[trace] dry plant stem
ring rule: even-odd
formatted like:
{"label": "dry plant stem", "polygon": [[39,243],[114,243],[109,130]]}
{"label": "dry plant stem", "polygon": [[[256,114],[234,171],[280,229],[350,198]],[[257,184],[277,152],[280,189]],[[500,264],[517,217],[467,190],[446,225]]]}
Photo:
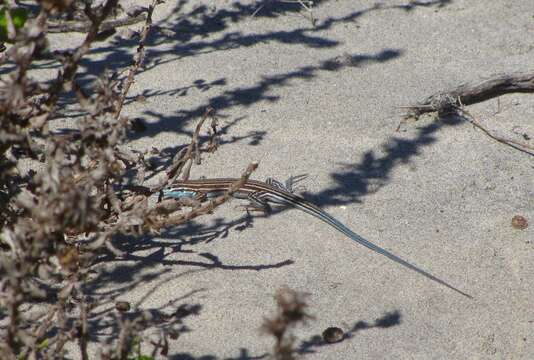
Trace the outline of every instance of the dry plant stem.
{"label": "dry plant stem", "polygon": [[503,144],[530,155],[534,157],[534,147],[528,144],[516,141],[512,139],[505,138],[494,134],[484,127],[480,123],[473,115],[463,108],[459,108],[459,112],[464,115],[471,124],[481,130],[489,137]]}
{"label": "dry plant stem", "polygon": [[132,323],[127,319],[122,320],[122,327],[119,336],[117,347],[117,353],[118,359],[123,360],[127,359],[129,347],[129,343],[130,337],[132,330]]}
{"label": "dry plant stem", "polygon": [[[48,25],[48,32],[51,33],[78,32],[84,33],[89,31],[91,27],[91,22],[73,22],[59,23],[50,22]],[[123,19],[119,19],[106,21],[101,24],[100,28],[100,32],[110,30],[118,27],[132,25],[146,20],[146,14],[141,14],[134,17],[127,17]]]}
{"label": "dry plant stem", "polygon": [[[28,67],[30,63],[33,51],[30,51],[27,55],[25,61],[16,61],[17,55],[20,50],[24,47],[30,45],[35,46],[36,40],[35,38],[29,38],[22,41],[18,42],[7,51],[0,54],[0,65],[2,65],[6,60],[10,59],[15,60],[19,66],[19,73],[26,73],[23,69]],[[45,10],[41,10],[39,14],[33,22],[35,23],[40,32],[44,32],[46,21],[48,14]],[[27,22],[32,23],[32,21],[30,20]]]}
{"label": "dry plant stem", "polygon": [[119,117],[127,94],[134,80],[134,76],[142,65],[145,55],[145,43],[150,29],[152,25],[152,15],[155,8],[163,0],[153,0],[152,4],[149,7],[147,12],[146,21],[142,31],[134,62],[130,68],[128,74],[127,78],[123,86],[123,90],[119,98],[115,113],[115,117],[118,118]]}
{"label": "dry plant stem", "polygon": [[186,154],[190,159],[187,163],[184,171],[183,172],[183,179],[185,180],[189,179],[190,173],[191,168],[194,160],[196,160],[196,164],[200,165],[201,161],[199,147],[199,135],[203,124],[207,118],[213,114],[214,110],[213,108],[209,107],[206,111],[202,119],[199,123],[196,128],[189,148]]}
{"label": "dry plant stem", "polygon": [[[54,318],[57,312],[57,307],[54,307],[48,314],[44,320],[34,332],[34,343],[32,347],[31,354],[28,358],[37,358],[37,347],[40,341],[42,341],[42,337],[46,334],[46,332],[52,324]],[[23,358],[27,357],[26,353]]]}
{"label": "dry plant stem", "polygon": [[[35,49],[37,38],[29,38],[23,40],[25,41],[18,42],[6,52],[0,56],[0,64],[9,59],[15,60],[19,66],[17,78],[17,82],[21,83],[21,79],[23,79],[30,64],[32,60],[33,50]],[[42,9],[38,16],[34,20],[35,25],[40,31],[44,31],[45,26],[48,13]],[[31,46],[33,47],[32,51],[27,51],[23,59],[18,59],[18,51],[27,46]]]}
{"label": "dry plant stem", "polygon": [[[251,164],[241,178],[223,195],[209,202],[184,204],[177,202],[149,206],[148,197],[154,194],[152,190],[139,185],[145,178],[144,168],[139,169],[135,188],[143,194],[117,193],[116,189],[122,188],[122,178],[126,171],[136,169],[145,161],[143,156],[119,149],[126,137],[127,121],[117,113],[118,96],[122,95],[121,107],[129,87],[144,58],[144,48],[156,1],[151,6],[136,57],[127,76],[120,75],[128,86],[118,95],[116,75],[105,72],[94,83],[90,96],[75,82],[79,64],[106,24],[105,20],[119,0],[105,0],[96,8],[93,0],[80,0],[86,15],[90,20],[83,43],[62,58],[62,68],[52,82],[46,85],[26,76],[29,68],[45,48],[48,11],[42,10],[36,19],[28,21],[29,32],[19,32],[10,58],[17,66],[8,82],[0,83],[0,167],[7,170],[0,174],[0,197],[7,205],[0,204],[0,214],[14,209],[12,219],[1,220],[0,242],[11,250],[0,249],[0,300],[5,308],[4,332],[0,338],[0,359],[36,358],[62,358],[71,344],[78,345],[81,360],[89,359],[88,346],[92,330],[87,321],[94,316],[92,309],[99,299],[88,301],[84,294],[84,283],[88,269],[105,248],[117,256],[124,256],[111,242],[113,235],[120,233],[138,235],[153,230],[183,223],[197,216],[208,213],[231,197],[248,178],[258,164]],[[85,114],[79,121],[79,134],[71,136],[57,136],[46,132],[46,121],[54,116],[60,94],[66,91],[74,92]],[[8,171],[19,163],[9,149],[21,148],[31,156],[34,134],[43,142],[39,155],[45,163],[43,170],[23,178],[11,179]],[[191,144],[183,149],[173,163],[167,183],[182,174],[188,178],[193,161],[200,159],[200,131],[206,119],[214,113],[210,107],[194,131]],[[58,297],[52,305],[43,304],[47,312],[34,318],[25,310],[32,298],[33,288],[29,286],[35,278],[43,280],[43,296],[49,295],[48,289],[59,290]],[[146,328],[146,322],[131,320],[122,327],[119,345],[113,353],[113,359],[127,359],[133,337]],[[152,344],[163,354],[168,346],[165,338]],[[191,206],[192,210],[175,217],[180,206]],[[216,121],[212,121],[212,139],[216,136]],[[212,140],[207,148],[215,150],[216,144]]]}
{"label": "dry plant stem", "polygon": [[239,180],[234,183],[225,193],[186,213],[167,217],[162,223],[154,225],[157,230],[163,227],[179,225],[196,217],[210,212],[230,199],[236,191],[237,191],[246,183],[253,171],[258,167],[258,162],[254,162],[249,165]]}
{"label": "dry plant stem", "polygon": [[[56,355],[62,351],[63,347],[68,340],[66,332],[67,328],[67,323],[66,304],[68,295],[64,296],[63,297],[60,293],[57,306],[57,320],[59,331],[57,337],[57,341],[56,346],[54,352]],[[70,286],[67,284],[62,291]]]}
{"label": "dry plant stem", "polygon": [[277,360],[294,360],[295,349],[293,348],[295,341],[295,337],[291,335],[290,330],[300,323],[305,324],[307,320],[315,318],[304,311],[308,306],[305,300],[307,294],[303,293],[299,293],[288,288],[283,288],[278,290],[275,296],[278,308],[277,315],[271,318],[265,318],[261,328],[262,332],[271,335],[275,338],[274,352],[272,357]]}
{"label": "dry plant stem", "polygon": [[23,301],[22,296],[21,279],[17,277],[16,279],[9,279],[15,284],[11,284],[12,289],[9,298],[10,300],[8,306],[8,314],[10,321],[8,325],[7,338],[7,342],[10,350],[17,350],[19,346],[17,339],[17,335],[19,322],[19,308]]}
{"label": "dry plant stem", "polygon": [[79,341],[80,353],[82,360],[89,360],[87,349],[88,341],[88,313],[90,309],[90,305],[86,304],[84,299],[80,307],[81,309],[81,322],[79,332],[80,332],[79,337]]}
{"label": "dry plant stem", "polygon": [[[437,93],[432,95],[415,105],[407,106],[402,107],[408,111],[407,117],[417,117],[425,113],[434,112],[442,112],[448,110],[448,106],[454,105],[458,106],[462,105],[469,105],[490,99],[507,93],[522,92],[528,93],[534,91],[534,73],[524,73],[504,74],[473,84],[464,84],[452,90]],[[462,101],[460,103],[451,104],[446,101],[444,103],[443,99],[450,99]]]}
{"label": "dry plant stem", "polygon": [[160,191],[171,183],[182,173],[182,169],[186,166],[183,177],[184,181],[189,178],[189,174],[195,154],[198,154],[198,140],[200,131],[206,119],[213,114],[214,110],[212,107],[208,107],[199,123],[197,125],[193,135],[191,143],[184,149],[179,152],[175,157],[172,164],[167,171],[167,180],[153,191],[157,192]]}
{"label": "dry plant stem", "polygon": [[49,96],[46,102],[46,104],[49,110],[47,118],[50,118],[57,103],[61,90],[65,88],[69,88],[71,83],[75,76],[81,59],[88,53],[91,45],[95,40],[99,31],[101,24],[118,4],[118,0],[109,0],[106,2],[98,16],[94,14],[91,8],[91,2],[86,0],[84,10],[87,16],[91,21],[91,25],[83,42],[72,55],[68,57],[63,68],[49,90]]}

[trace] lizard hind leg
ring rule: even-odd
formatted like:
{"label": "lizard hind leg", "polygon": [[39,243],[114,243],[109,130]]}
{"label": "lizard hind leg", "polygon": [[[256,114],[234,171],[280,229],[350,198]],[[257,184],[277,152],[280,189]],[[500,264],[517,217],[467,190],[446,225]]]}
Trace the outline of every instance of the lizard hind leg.
{"label": "lizard hind leg", "polygon": [[272,208],[271,207],[266,201],[262,199],[258,196],[254,194],[250,194],[247,198],[249,202],[248,204],[235,207],[246,211],[247,213],[252,212],[260,212],[266,215],[270,214],[272,212]]}

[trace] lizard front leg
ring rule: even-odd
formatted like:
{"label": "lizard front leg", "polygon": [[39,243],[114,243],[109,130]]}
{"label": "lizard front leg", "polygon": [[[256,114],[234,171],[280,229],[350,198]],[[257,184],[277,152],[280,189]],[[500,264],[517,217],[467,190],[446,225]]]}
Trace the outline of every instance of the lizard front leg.
{"label": "lizard front leg", "polygon": [[244,210],[248,213],[251,211],[257,212],[261,212],[265,214],[269,214],[272,212],[272,208],[266,200],[261,198],[262,192],[255,192],[257,193],[252,193],[248,195],[246,199],[250,202],[246,205],[241,205],[237,207]]}

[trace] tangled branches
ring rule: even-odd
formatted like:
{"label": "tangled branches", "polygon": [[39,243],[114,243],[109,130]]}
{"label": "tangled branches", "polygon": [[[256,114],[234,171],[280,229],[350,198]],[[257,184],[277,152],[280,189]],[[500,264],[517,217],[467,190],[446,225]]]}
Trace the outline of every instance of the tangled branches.
{"label": "tangled branches", "polygon": [[[152,14],[160,0],[155,0],[146,11],[145,23],[132,66],[122,79],[117,73],[105,72],[92,84],[91,94],[76,81],[80,62],[88,53],[107,18],[117,11],[117,0],[108,0],[96,6],[92,1],[52,1],[42,0],[38,14],[21,29],[10,28],[8,36],[14,43],[3,55],[0,62],[12,64],[15,68],[0,84],[0,265],[0,315],[0,352],[5,359],[63,357],[67,343],[78,343],[81,359],[88,359],[88,319],[98,300],[85,294],[84,283],[91,268],[99,254],[106,253],[122,256],[122,252],[114,247],[112,240],[116,234],[131,234],[137,236],[184,223],[197,216],[208,213],[228,199],[256,168],[256,163],[250,164],[241,178],[226,194],[188,210],[178,201],[170,199],[160,203],[150,201],[151,197],[179,176],[187,177],[193,163],[199,163],[201,151],[214,151],[217,147],[217,126],[213,109],[208,109],[196,128],[191,144],[175,156],[161,183],[153,188],[143,186],[147,170],[144,154],[128,150],[126,133],[133,123],[121,111],[130,86],[144,59],[144,44],[152,23]],[[83,15],[86,35],[80,46],[69,52],[52,52],[48,47],[46,23],[59,14],[67,19]],[[145,315],[140,314],[138,318],[120,321],[121,331],[115,345],[102,349],[102,357],[112,359],[126,359],[136,340],[135,334],[148,326]],[[58,117],[58,102],[63,93],[75,94],[79,110],[84,114],[73,126],[74,132],[59,135],[49,130],[49,123]],[[62,63],[55,79],[47,83],[32,78],[29,71],[31,64],[44,55]],[[206,118],[212,118],[211,139],[206,149],[199,145],[199,135]],[[30,315],[25,309],[33,302],[41,302],[51,297],[56,300]],[[154,347],[163,352],[170,332],[163,329]],[[136,173],[134,184],[126,180],[127,173]],[[9,24],[11,11],[6,11]]]}

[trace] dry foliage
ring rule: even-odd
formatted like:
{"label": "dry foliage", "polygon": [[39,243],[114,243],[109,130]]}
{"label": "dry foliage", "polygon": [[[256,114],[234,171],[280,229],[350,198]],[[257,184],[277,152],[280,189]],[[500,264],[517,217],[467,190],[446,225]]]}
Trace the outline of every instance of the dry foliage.
{"label": "dry foliage", "polygon": [[305,311],[308,305],[305,300],[307,294],[297,292],[287,288],[283,288],[276,292],[275,298],[277,305],[277,314],[272,318],[266,318],[262,326],[261,330],[266,334],[272,335],[276,341],[273,350],[273,358],[277,360],[291,360],[295,359],[295,338],[291,333],[291,329],[300,323],[305,324],[307,320],[314,318]]}
{"label": "dry foliage", "polygon": [[[100,38],[103,25],[110,24],[109,17],[117,12],[117,0],[94,2],[90,0],[39,0],[39,12],[20,29],[8,32],[13,45],[0,56],[0,65],[10,64],[13,69],[0,83],[0,287],[0,352],[2,359],[63,358],[68,343],[78,346],[81,359],[88,359],[88,319],[100,299],[87,296],[83,285],[97,258],[103,254],[124,255],[111,244],[116,234],[142,235],[184,223],[197,216],[208,213],[227,200],[250,175],[258,164],[251,164],[232,188],[225,194],[210,201],[184,209],[184,204],[172,199],[157,203],[148,200],[179,176],[187,177],[193,163],[199,163],[201,151],[214,151],[217,147],[217,125],[212,108],[208,109],[198,125],[190,144],[175,155],[160,184],[152,188],[143,186],[147,167],[144,154],[127,150],[127,133],[133,122],[121,114],[122,106],[136,74],[143,62],[145,41],[151,26],[152,13],[161,0],[156,0],[141,14],[131,14],[137,22],[142,14],[145,21],[132,66],[125,72],[105,72],[88,88],[81,88],[76,79],[80,62],[88,53],[93,42]],[[139,334],[154,322],[150,314],[142,313],[127,317],[119,312],[115,315],[119,330],[118,339],[102,344],[100,357],[108,359],[128,359],[139,340]],[[58,101],[65,94],[73,94],[83,115],[74,125],[79,131],[66,134],[56,134],[49,130],[49,121],[59,118]],[[67,25],[86,32],[83,43],[71,51],[54,52],[49,49],[47,38],[47,24],[56,29]],[[44,57],[59,62],[61,67],[54,79],[46,83],[33,78],[29,71],[33,63]],[[154,353],[166,355],[169,337],[176,338],[173,328],[163,326],[151,342]],[[211,118],[211,140],[206,148],[200,148],[198,137],[205,120]],[[36,302],[41,305],[38,312],[28,312],[29,305]],[[134,183],[127,182],[126,172],[136,174]]]}

